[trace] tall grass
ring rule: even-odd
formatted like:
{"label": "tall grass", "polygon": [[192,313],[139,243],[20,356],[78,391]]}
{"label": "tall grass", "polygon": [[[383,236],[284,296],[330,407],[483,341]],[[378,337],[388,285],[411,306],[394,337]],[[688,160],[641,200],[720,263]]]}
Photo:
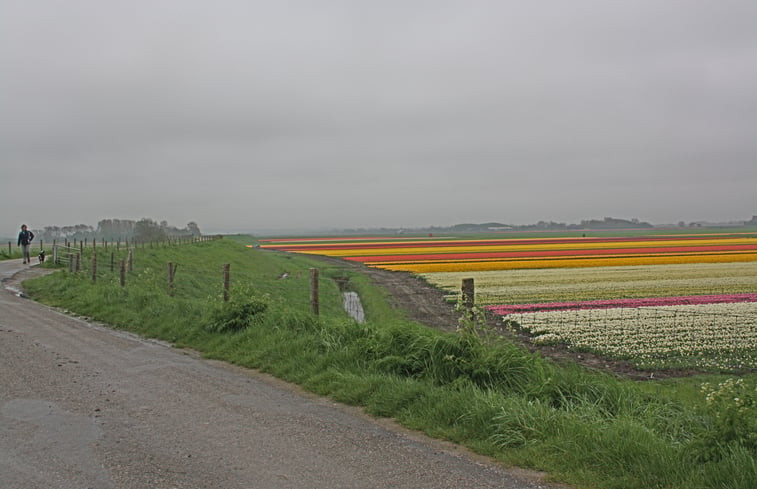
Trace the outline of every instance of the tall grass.
{"label": "tall grass", "polygon": [[[440,332],[407,320],[403,313],[390,307],[383,291],[372,286],[365,276],[305,257],[250,249],[231,239],[215,242],[135,251],[135,268],[122,289],[116,276],[101,276],[95,285],[86,274],[57,273],[26,283],[32,297],[138,333],[161,338],[202,352],[205,356],[259,369],[344,403],[362,406],[371,414],[395,418],[406,426],[465,445],[509,464],[539,469],[578,487],[617,488],[757,488],[752,424],[725,427],[719,413],[731,405],[706,403],[704,395],[692,387],[687,397],[676,396],[676,387],[641,385],[573,365],[560,366],[521,349],[506,340]],[[349,279],[348,286],[360,293],[368,321],[358,325],[343,312],[336,277]],[[309,313],[309,267],[321,268],[321,315],[316,318]],[[223,304],[221,265],[231,263],[231,302]],[[178,264],[174,297],[167,295],[165,271],[168,260]],[[743,378],[741,396],[754,392],[755,375]],[[756,416],[757,406],[747,406],[746,419]],[[234,327],[217,327],[230,319]]]}

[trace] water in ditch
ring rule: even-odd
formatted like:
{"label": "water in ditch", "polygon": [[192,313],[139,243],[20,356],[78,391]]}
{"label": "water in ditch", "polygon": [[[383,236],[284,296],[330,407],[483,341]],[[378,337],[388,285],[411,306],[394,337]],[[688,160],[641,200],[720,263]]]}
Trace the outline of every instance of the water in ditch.
{"label": "water in ditch", "polygon": [[351,291],[346,291],[342,293],[343,297],[343,305],[345,310],[348,314],[351,317],[361,324],[365,322],[365,317],[363,308],[358,293]]}

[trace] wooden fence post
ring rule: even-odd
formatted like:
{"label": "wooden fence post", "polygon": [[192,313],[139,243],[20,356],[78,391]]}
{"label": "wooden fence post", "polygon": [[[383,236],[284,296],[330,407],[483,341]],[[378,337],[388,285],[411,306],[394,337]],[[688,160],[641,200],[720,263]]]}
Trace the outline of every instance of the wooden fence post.
{"label": "wooden fence post", "polygon": [[133,249],[129,249],[128,256],[128,270],[129,272],[133,272]]}
{"label": "wooden fence post", "polygon": [[68,253],[68,269],[69,273],[73,273],[74,269],[74,256],[72,253]]}
{"label": "wooden fence post", "polygon": [[224,289],[223,298],[224,302],[229,302],[230,273],[230,264],[224,264],[223,267],[224,282],[223,285]]}
{"label": "wooden fence post", "polygon": [[474,278],[467,278],[462,280],[462,303],[464,308],[468,311],[472,311],[475,303],[475,299]]}
{"label": "wooden fence post", "polygon": [[12,242],[10,241],[8,241],[8,253],[10,257],[12,250]]}
{"label": "wooden fence post", "polygon": [[120,284],[122,288],[125,287],[126,266],[126,262],[123,258],[120,261]]}
{"label": "wooden fence post", "polygon": [[174,278],[176,267],[172,262],[168,262],[168,292],[169,296],[174,296]]}
{"label": "wooden fence post", "polygon": [[111,272],[115,271],[114,270],[114,252],[111,252],[110,269]]}
{"label": "wooden fence post", "polygon": [[92,260],[92,283],[96,283],[97,263],[97,257],[96,253],[93,253]]}
{"label": "wooden fence post", "polygon": [[78,253],[75,256],[75,272],[79,272],[81,268],[81,263],[82,255]]}
{"label": "wooden fence post", "polygon": [[310,297],[311,311],[313,315],[318,316],[319,314],[319,281],[318,279],[319,273],[318,269],[314,268],[310,268]]}

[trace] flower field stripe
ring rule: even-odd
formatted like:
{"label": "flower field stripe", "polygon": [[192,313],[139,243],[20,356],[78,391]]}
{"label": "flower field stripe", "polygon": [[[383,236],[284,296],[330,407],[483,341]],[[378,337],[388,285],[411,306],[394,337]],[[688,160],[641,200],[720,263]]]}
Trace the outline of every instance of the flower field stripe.
{"label": "flower field stripe", "polygon": [[[591,256],[585,254],[573,256],[562,254],[551,257],[524,256],[508,259],[497,258],[463,259],[444,259],[446,258],[434,259],[408,260],[402,259],[398,261],[396,256],[394,261],[378,262],[363,262],[371,266],[380,266],[403,265],[407,264],[412,265],[439,264],[459,263],[463,265],[477,263],[506,262],[542,262],[564,260],[572,260],[577,261],[595,259]],[[610,259],[633,258],[647,258],[651,259],[669,257],[703,257],[715,255],[744,254],[739,252],[701,252],[695,253],[647,254],[642,253],[630,254],[614,254],[604,255],[600,258]]]}
{"label": "flower field stripe", "polygon": [[450,303],[460,299],[462,279],[471,278],[475,279],[476,303],[482,306],[494,305],[618,299],[623,298],[634,298],[753,293],[757,292],[757,261],[751,262],[699,263],[660,265],[566,268],[548,268],[534,269],[439,272],[422,274],[423,278],[445,292]]}
{"label": "flower field stripe", "polygon": [[476,260],[496,258],[550,257],[559,257],[597,255],[613,255],[617,256],[641,254],[682,253],[724,252],[733,251],[757,251],[757,244],[750,245],[700,246],[674,247],[640,248],[620,248],[577,250],[548,250],[526,251],[494,252],[483,253],[474,251],[458,253],[442,253],[407,255],[401,255],[402,260],[398,260],[399,255],[349,256],[344,258],[348,260],[373,264],[378,264],[384,262],[414,262],[444,260]]}
{"label": "flower field stripe", "polygon": [[553,268],[630,266],[662,264],[711,263],[742,262],[757,261],[757,253],[737,253],[729,254],[720,253],[716,254],[702,254],[647,256],[649,255],[591,258],[579,257],[567,259],[551,259],[475,261],[430,262],[414,263],[404,263],[400,262],[391,264],[382,263],[374,265],[388,270],[421,273],[469,271],[506,270],[536,268]]}
{"label": "flower field stripe", "polygon": [[491,244],[514,245],[540,243],[547,244],[568,243],[573,242],[578,243],[628,241],[659,241],[674,240],[679,241],[709,239],[726,239],[757,238],[757,233],[729,233],[725,234],[713,233],[692,234],[680,235],[673,234],[638,236],[573,237],[553,237],[545,238],[541,237],[527,238],[489,238],[485,239],[471,238],[455,238],[439,236],[433,237],[422,237],[418,236],[406,237],[388,237],[384,236],[366,237],[322,237],[300,238],[272,238],[259,240],[262,245],[268,247],[280,247],[304,245],[342,242],[347,243],[355,242],[398,243],[425,243],[483,245]]}
{"label": "flower field stripe", "polygon": [[564,310],[520,313],[509,316],[517,327],[531,334],[535,344],[565,344],[570,350],[591,351],[611,358],[626,359],[639,368],[666,368],[701,367],[722,370],[740,371],[757,368],[757,302],[736,302],[652,307]]}
{"label": "flower field stripe", "polygon": [[[394,241],[402,238],[390,238],[379,236],[340,237],[328,236],[326,237],[296,238],[270,238],[258,240],[262,243],[284,244],[289,243],[299,244],[308,243],[331,242],[342,241],[342,242],[365,241],[373,241],[377,242],[388,241]],[[408,240],[419,240],[419,237],[413,237],[404,239]],[[440,239],[438,238],[428,238],[431,239]]]}
{"label": "flower field stripe", "polygon": [[746,293],[742,294],[729,294],[682,296],[643,298],[602,300],[557,302],[487,306],[486,309],[496,314],[503,316],[516,313],[547,311],[594,309],[652,307],[686,305],[752,302],[757,302],[757,293]]}
{"label": "flower field stripe", "polygon": [[347,243],[331,245],[275,246],[264,246],[264,248],[340,257],[359,256],[408,255],[454,253],[468,253],[477,252],[482,253],[505,252],[612,249],[636,248],[652,250],[656,248],[677,247],[694,249],[698,247],[713,246],[743,246],[745,250],[757,250],[757,238],[728,238],[730,239],[664,240],[637,240],[609,241],[573,242],[513,244],[496,243],[491,241],[483,242],[460,241],[431,243],[427,242],[413,243]]}
{"label": "flower field stripe", "polygon": [[611,254],[596,256],[584,254],[569,255],[562,253],[552,256],[540,256],[524,255],[508,258],[494,257],[490,258],[468,259],[467,260],[460,257],[448,259],[445,255],[431,255],[426,259],[411,260],[404,257],[394,256],[392,260],[388,260],[383,262],[373,262],[369,261],[363,262],[369,265],[379,265],[383,263],[387,265],[420,264],[474,263],[481,262],[542,262],[564,260],[571,260],[575,261],[601,259],[637,258],[684,257],[703,257],[717,255],[734,255],[757,254],[757,251],[748,253],[723,251],[719,252],[667,253],[654,254],[648,253]]}
{"label": "flower field stripe", "polygon": [[304,241],[290,241],[286,240],[275,242],[268,240],[260,240],[261,248],[266,249],[278,249],[286,251],[296,251],[302,249],[322,249],[326,250],[333,249],[358,249],[368,247],[380,247],[415,246],[431,246],[437,241],[425,240],[419,240],[415,238],[411,240],[406,239],[402,240],[392,239],[368,238],[359,240],[334,238],[329,240],[324,238],[318,241],[302,240]]}
{"label": "flower field stripe", "polygon": [[363,263],[369,266],[420,273],[459,271],[500,270],[537,268],[619,266],[655,264],[710,263],[757,260],[757,237],[752,233],[743,235],[725,234],[714,234],[683,236],[673,235],[629,237],[565,237],[498,239],[467,239],[443,237],[410,237],[312,238],[263,241],[262,248],[335,257]]}
{"label": "flower field stripe", "polygon": [[757,245],[757,237],[729,237],[719,238],[703,238],[683,237],[674,239],[654,237],[618,238],[548,238],[481,240],[418,239],[406,240],[379,240],[355,242],[347,241],[336,243],[290,241],[271,244],[261,244],[262,249],[281,249],[287,251],[299,251],[318,250],[330,255],[334,251],[334,256],[356,254],[353,250],[364,250],[363,255],[383,253],[367,250],[392,250],[390,254],[410,254],[427,252],[453,252],[460,247],[482,251],[529,250],[548,249],[574,249],[627,247],[631,246],[644,247],[680,246],[733,245]]}

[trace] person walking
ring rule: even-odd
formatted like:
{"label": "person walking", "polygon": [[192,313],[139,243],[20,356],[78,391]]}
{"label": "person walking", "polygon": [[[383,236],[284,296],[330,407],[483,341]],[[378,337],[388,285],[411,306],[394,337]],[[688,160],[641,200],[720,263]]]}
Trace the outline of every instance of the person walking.
{"label": "person walking", "polygon": [[30,247],[31,243],[34,238],[34,233],[27,229],[27,225],[23,224],[21,227],[21,231],[19,232],[17,245],[22,247],[22,251],[23,261],[24,264],[31,264],[30,253]]}

